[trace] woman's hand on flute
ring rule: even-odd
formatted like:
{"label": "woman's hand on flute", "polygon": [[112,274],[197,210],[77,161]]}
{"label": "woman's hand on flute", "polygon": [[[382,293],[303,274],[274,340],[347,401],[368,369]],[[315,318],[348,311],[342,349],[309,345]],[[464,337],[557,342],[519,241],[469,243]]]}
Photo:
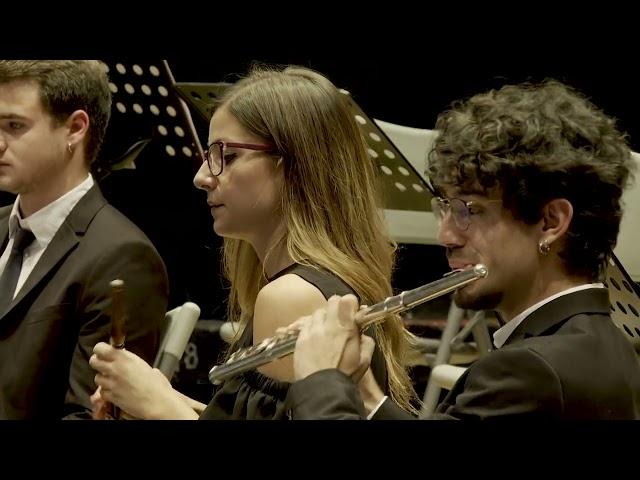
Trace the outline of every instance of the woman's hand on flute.
{"label": "woman's hand on flute", "polygon": [[297,381],[321,370],[335,368],[350,376],[357,384],[368,369],[375,345],[373,339],[365,335],[361,335],[358,326],[355,322],[355,315],[358,309],[357,299],[352,294],[341,297],[335,296],[329,299],[326,309],[317,310],[311,317],[298,321],[299,334],[294,355],[294,370]]}
{"label": "woman's hand on flute", "polygon": [[92,367],[98,371],[95,377],[96,384],[100,389],[94,393],[96,404],[96,415],[101,415],[100,401],[113,403],[125,411],[131,416],[142,419],[196,419],[197,415],[159,370],[153,368],[138,356],[124,349],[117,349],[101,341],[94,348],[94,352],[89,362]]}

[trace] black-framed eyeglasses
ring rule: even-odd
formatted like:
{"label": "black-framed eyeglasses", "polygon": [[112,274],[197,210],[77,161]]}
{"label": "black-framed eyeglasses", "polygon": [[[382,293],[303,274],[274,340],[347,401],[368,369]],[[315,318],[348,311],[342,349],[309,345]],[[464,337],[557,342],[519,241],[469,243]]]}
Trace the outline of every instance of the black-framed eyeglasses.
{"label": "black-framed eyeglasses", "polygon": [[207,163],[210,171],[213,176],[217,176],[221,174],[225,165],[224,154],[226,148],[238,148],[259,151],[272,152],[276,149],[271,145],[244,143],[238,143],[217,141],[211,143],[204,152],[204,159]]}
{"label": "black-framed eyeglasses", "polygon": [[[449,211],[450,212],[457,228],[465,232],[469,227],[471,223],[471,217],[474,212],[474,207],[478,203],[471,201],[467,201],[457,198],[448,199],[440,197],[434,196],[431,200],[432,211],[434,215],[439,222],[441,222]],[[500,203],[502,200],[488,200],[487,203]]]}

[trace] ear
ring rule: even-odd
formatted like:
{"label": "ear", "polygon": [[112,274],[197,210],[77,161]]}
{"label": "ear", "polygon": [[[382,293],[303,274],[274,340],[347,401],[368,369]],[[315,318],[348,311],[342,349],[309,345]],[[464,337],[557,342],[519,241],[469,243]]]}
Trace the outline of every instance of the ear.
{"label": "ear", "polygon": [[71,146],[71,148],[75,148],[83,143],[90,125],[89,115],[84,110],[76,110],[66,120],[65,124],[68,129],[68,138],[67,140]]}
{"label": "ear", "polygon": [[573,205],[566,199],[560,198],[549,201],[543,208],[542,227],[542,236],[540,240],[550,244],[562,237],[569,228],[573,215]]}

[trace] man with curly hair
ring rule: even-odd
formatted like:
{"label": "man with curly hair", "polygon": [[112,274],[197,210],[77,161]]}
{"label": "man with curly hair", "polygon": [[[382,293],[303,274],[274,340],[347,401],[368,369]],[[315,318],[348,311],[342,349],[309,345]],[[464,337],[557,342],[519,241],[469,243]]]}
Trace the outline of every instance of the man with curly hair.
{"label": "man with curly hair", "polygon": [[[495,310],[504,325],[493,335],[496,350],[479,359],[462,376],[438,408],[434,418],[465,419],[522,418],[587,419],[631,419],[640,418],[640,369],[635,350],[610,319],[608,291],[601,282],[606,263],[616,243],[622,212],[620,197],[632,176],[634,164],[626,141],[612,120],[578,92],[551,79],[540,84],[509,85],[457,103],[438,117],[436,128],[440,132],[425,169],[434,189],[433,212],[440,221],[439,241],[445,246],[450,267],[457,269],[480,263],[487,265],[490,275],[458,290],[453,299],[462,309]],[[358,378],[368,361],[369,341],[359,335],[352,318],[358,306],[353,297],[333,298],[325,310],[297,323],[301,330],[294,359],[297,382],[290,391],[288,399],[293,418],[356,418],[395,419],[412,418],[386,399],[369,374]]]}

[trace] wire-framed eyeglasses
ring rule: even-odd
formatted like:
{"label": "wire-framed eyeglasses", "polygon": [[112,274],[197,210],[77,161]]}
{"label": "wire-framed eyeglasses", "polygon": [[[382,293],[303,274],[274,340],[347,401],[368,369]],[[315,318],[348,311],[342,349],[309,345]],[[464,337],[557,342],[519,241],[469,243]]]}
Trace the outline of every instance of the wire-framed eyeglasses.
{"label": "wire-framed eyeglasses", "polygon": [[[431,200],[432,212],[438,221],[442,222],[447,213],[450,212],[456,226],[460,230],[465,231],[470,227],[472,214],[476,213],[474,207],[479,208],[477,202],[469,201],[465,201],[459,198],[454,198],[448,199],[435,196]],[[488,200],[487,203],[500,203],[502,200]]]}

